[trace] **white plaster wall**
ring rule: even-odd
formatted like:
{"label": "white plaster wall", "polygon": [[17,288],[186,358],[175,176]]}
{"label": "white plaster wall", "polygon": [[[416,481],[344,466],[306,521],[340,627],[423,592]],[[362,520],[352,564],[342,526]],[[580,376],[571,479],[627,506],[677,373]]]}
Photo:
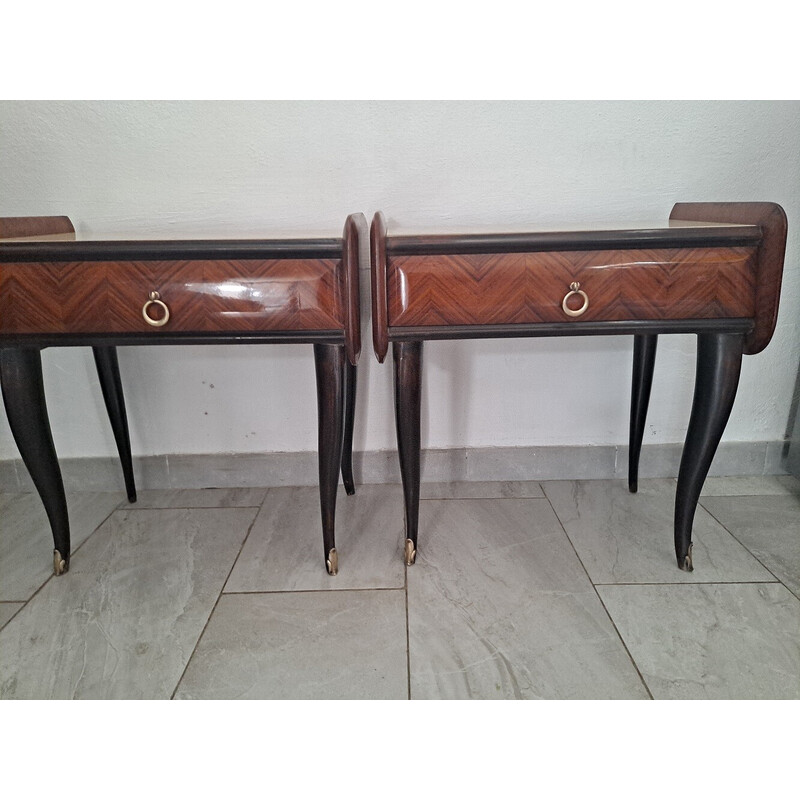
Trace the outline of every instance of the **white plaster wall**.
{"label": "white plaster wall", "polygon": [[[762,355],[745,358],[739,393],[724,439],[731,441],[778,440],[784,436],[800,353],[800,102],[742,102],[508,102],[199,102],[0,102],[0,215],[69,214],[79,232],[256,232],[287,231],[339,234],[348,212],[384,210],[391,224],[434,228],[448,224],[566,223],[665,220],[675,201],[768,200],[782,204],[790,221],[780,318],[774,340]],[[628,337],[428,343],[426,349],[423,442],[425,447],[613,444],[626,442],[632,340]],[[316,448],[314,369],[309,346],[119,348],[134,454],[298,451]],[[115,451],[88,349],[45,350],[45,375],[54,440],[63,457],[112,455]],[[694,371],[694,336],[661,337],[646,442],[682,442],[690,408]],[[355,445],[357,450],[395,448],[390,365],[375,362],[368,327],[364,336]],[[17,456],[4,416],[0,415],[0,459]]]}

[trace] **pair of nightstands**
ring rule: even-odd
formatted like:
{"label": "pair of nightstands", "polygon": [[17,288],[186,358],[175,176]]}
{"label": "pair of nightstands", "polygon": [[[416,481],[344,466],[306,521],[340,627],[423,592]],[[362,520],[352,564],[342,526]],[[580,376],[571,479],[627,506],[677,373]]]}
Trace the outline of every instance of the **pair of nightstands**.
{"label": "pair of nightstands", "polygon": [[[675,550],[679,567],[692,570],[691,533],[698,497],[734,402],[742,356],[760,352],[770,340],[776,321],[786,239],[786,217],[781,207],[771,203],[692,203],[675,205],[667,223],[577,230],[428,234],[389,233],[382,214],[375,214],[370,233],[373,343],[379,362],[393,346],[398,446],[405,501],[405,562],[413,564],[417,549],[420,472],[420,410],[423,344],[424,340],[611,334],[635,336],[630,439],[629,487],[636,492],[638,464],[659,334],[694,333],[698,336],[697,380],[676,495]],[[330,575],[339,570],[334,535],[336,491],[340,470],[348,493],[353,494],[352,449],[357,361],[360,349],[359,288],[359,243],[367,235],[364,216],[348,216],[342,237],[319,239],[77,239],[67,218],[13,218],[0,226],[0,381],[12,433],[46,508],[54,534],[56,574],[69,566],[69,528],[63,486],[49,427],[42,380],[40,350],[46,346],[91,345],[120,454],[129,499],[136,499],[116,346],[137,344],[311,343],[314,347],[318,397],[320,497],[325,561]]]}

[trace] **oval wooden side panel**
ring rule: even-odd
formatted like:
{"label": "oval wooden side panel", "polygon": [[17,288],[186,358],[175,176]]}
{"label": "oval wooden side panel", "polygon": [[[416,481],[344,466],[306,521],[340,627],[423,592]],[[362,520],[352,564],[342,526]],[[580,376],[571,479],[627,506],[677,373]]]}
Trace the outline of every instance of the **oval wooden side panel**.
{"label": "oval wooden side panel", "polygon": [[[34,333],[159,332],[186,332],[334,330],[343,329],[344,317],[339,261],[322,259],[278,259],[274,260],[12,263],[0,265],[0,334]],[[148,326],[141,311],[151,291],[157,291],[170,310],[170,320],[162,327]]]}
{"label": "oval wooden side panel", "polygon": [[[687,249],[587,251],[421,256],[402,256],[391,258],[388,271],[389,325],[396,326],[528,324],[546,322],[738,318],[751,318],[754,314],[755,278],[755,248],[749,247]],[[588,297],[588,309],[578,317],[566,315],[561,304],[574,281]],[[573,295],[568,306],[580,306],[580,299]]]}

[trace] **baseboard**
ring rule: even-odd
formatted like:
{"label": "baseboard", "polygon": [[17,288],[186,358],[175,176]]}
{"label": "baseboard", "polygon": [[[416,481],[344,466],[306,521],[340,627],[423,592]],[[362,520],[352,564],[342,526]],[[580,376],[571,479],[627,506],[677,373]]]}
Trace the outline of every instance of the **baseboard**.
{"label": "baseboard", "polygon": [[[558,446],[425,450],[420,458],[423,482],[585,479],[623,478],[627,476],[627,446],[599,445],[595,446]],[[281,486],[286,485],[315,485],[318,480],[317,456],[313,451],[254,454],[159,455],[134,458],[135,478],[139,489]],[[724,442],[720,444],[709,474],[719,476],[785,474],[783,441],[767,442]],[[110,457],[65,459],[60,462],[65,488],[69,490],[114,491],[122,488],[121,470],[117,459]],[[396,451],[369,451],[354,454],[354,472],[357,483],[398,483],[401,479]],[[640,460],[640,477],[676,477],[683,444],[644,445]],[[33,491],[34,487],[22,462],[17,459],[0,461],[0,491]]]}

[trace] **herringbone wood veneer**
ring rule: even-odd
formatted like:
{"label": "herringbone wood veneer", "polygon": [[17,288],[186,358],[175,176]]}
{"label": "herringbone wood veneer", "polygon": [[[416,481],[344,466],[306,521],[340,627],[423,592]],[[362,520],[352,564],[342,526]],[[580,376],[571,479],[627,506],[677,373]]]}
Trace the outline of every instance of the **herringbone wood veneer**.
{"label": "herringbone wood veneer", "polygon": [[[755,247],[727,247],[721,248],[585,251],[419,256],[399,256],[388,259],[389,326],[526,324],[540,322],[693,319],[722,318],[750,318],[754,315]],[[589,297],[589,308],[579,317],[569,317],[560,306],[574,280]]]}
{"label": "herringbone wood veneer", "polygon": [[[276,259],[272,260],[77,262],[0,264],[0,333],[105,333],[155,331],[206,332],[284,330],[340,330],[344,324],[342,289],[339,262],[333,259]],[[144,321],[141,310],[151,291],[157,291],[170,310],[170,320],[164,327],[154,328]]]}

